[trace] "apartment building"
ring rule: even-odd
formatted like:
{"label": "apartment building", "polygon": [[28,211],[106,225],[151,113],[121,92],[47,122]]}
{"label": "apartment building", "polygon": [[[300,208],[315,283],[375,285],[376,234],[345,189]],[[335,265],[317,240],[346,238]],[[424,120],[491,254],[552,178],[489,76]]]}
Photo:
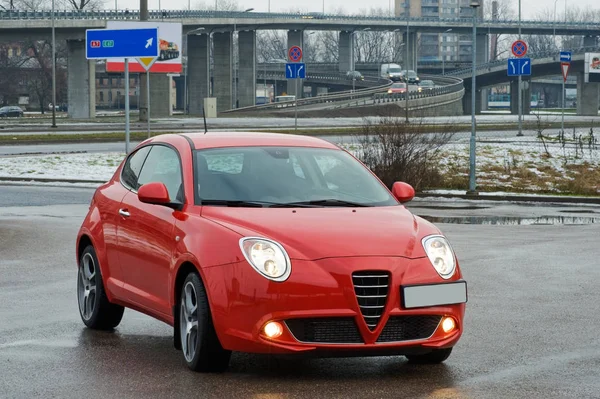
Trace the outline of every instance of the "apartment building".
{"label": "apartment building", "polygon": [[[465,62],[472,60],[472,39],[471,35],[461,35],[452,33],[450,29],[444,33],[419,33],[417,47],[419,61],[438,61],[442,60],[446,61]],[[404,16],[408,7],[409,17],[422,18],[440,19],[449,18],[471,18],[473,11],[470,6],[471,0],[395,0],[395,15],[400,17]],[[483,18],[483,4],[485,0],[479,0],[478,17]]]}

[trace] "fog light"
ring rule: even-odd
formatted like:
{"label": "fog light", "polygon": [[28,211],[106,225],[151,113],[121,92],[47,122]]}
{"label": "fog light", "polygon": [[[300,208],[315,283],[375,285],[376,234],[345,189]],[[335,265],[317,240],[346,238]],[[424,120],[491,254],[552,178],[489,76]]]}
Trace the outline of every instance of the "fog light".
{"label": "fog light", "polygon": [[445,317],[443,321],[442,322],[442,328],[445,333],[449,333],[455,330],[456,326],[455,320],[451,317]]}
{"label": "fog light", "polygon": [[280,322],[272,321],[270,322],[269,322],[263,327],[263,331],[265,335],[269,338],[274,339],[272,338],[277,338],[282,335],[283,331],[283,327]]}

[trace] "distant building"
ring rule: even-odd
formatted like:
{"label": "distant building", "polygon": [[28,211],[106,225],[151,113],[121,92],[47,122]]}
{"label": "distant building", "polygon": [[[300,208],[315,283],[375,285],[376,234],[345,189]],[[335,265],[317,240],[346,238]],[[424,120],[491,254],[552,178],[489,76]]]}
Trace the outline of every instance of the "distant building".
{"label": "distant building", "polygon": [[[461,35],[448,32],[442,34],[434,33],[418,33],[417,42],[418,59],[421,61],[425,60],[440,61],[468,62],[472,60],[472,35]],[[395,16],[400,17],[405,15],[406,9],[405,5],[408,5],[409,13],[410,17],[418,18],[422,17],[435,19],[454,18],[471,18],[473,12],[470,6],[471,0],[395,0]],[[480,6],[478,9],[479,18],[483,18],[483,10],[484,0],[479,0]]]}

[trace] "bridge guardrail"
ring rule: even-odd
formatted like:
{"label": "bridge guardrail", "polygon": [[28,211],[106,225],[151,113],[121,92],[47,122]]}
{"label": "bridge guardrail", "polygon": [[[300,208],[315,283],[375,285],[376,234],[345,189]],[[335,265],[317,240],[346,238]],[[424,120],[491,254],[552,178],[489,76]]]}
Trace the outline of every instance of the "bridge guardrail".
{"label": "bridge guardrail", "polygon": [[[347,78],[344,73],[334,72],[311,72],[311,70],[307,68],[307,80],[316,80],[338,82],[343,82],[345,85],[352,86],[352,80]],[[286,80],[284,72],[279,69],[266,70],[257,68],[256,70],[257,80],[263,79],[267,76],[267,79]],[[357,80],[355,85],[359,87],[371,87],[384,85],[388,83],[388,80],[375,76],[364,75],[364,80]]]}
{"label": "bridge guardrail", "polygon": [[[202,10],[149,10],[149,19],[153,20],[158,19],[212,18],[252,19],[259,18],[306,20],[311,19],[353,21],[359,20],[363,21],[402,22],[433,22],[442,24],[447,23],[457,23],[472,24],[472,17],[467,15],[456,18],[422,17],[409,17],[411,18],[388,16],[343,15],[316,13],[278,13],[230,11]],[[55,19],[128,19],[139,20],[139,10],[95,10],[55,10]],[[575,29],[600,30],[600,24],[595,22],[551,21],[521,20],[521,26],[541,26],[562,29],[571,28]],[[0,19],[51,19],[51,10],[35,11],[7,9],[8,10],[0,10]],[[513,27],[519,22],[515,20],[480,20],[479,24],[483,27],[488,25],[496,27],[507,26]]]}
{"label": "bridge guardrail", "polygon": [[[389,81],[384,85],[360,90],[340,92],[333,94],[307,98],[296,100],[299,107],[307,105],[325,103],[331,103],[345,101],[352,101],[362,99],[367,100],[372,100],[376,103],[384,102],[385,98],[395,98],[386,92],[393,82]],[[409,95],[409,100],[442,95],[459,91],[463,89],[463,83],[462,79],[449,77],[441,77],[438,75],[421,75],[425,78],[433,80],[437,84],[445,84],[441,87],[437,87],[432,90],[424,91],[420,93],[412,91]],[[292,100],[286,102],[266,104],[246,107],[223,111],[223,113],[229,113],[265,110],[270,109],[280,109],[294,106],[296,102]]]}

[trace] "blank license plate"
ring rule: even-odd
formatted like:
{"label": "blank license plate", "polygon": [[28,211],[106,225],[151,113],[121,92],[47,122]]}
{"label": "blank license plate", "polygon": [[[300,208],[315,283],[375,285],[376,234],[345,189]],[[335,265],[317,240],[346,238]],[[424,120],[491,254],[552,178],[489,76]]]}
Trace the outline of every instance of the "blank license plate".
{"label": "blank license plate", "polygon": [[465,281],[459,281],[459,282],[430,285],[410,286],[402,287],[402,299],[404,308],[417,308],[444,305],[458,304],[467,302],[467,286]]}

